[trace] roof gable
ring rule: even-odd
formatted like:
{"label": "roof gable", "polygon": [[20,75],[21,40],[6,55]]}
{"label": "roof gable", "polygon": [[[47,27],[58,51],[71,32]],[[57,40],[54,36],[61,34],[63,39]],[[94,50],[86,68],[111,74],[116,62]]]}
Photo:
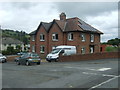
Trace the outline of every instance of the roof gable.
{"label": "roof gable", "polygon": [[36,35],[36,34],[42,25],[45,29],[47,33],[48,32],[50,27],[52,24],[52,22],[48,23],[44,22],[41,22],[38,27],[37,30],[34,31],[29,34],[30,35]]}

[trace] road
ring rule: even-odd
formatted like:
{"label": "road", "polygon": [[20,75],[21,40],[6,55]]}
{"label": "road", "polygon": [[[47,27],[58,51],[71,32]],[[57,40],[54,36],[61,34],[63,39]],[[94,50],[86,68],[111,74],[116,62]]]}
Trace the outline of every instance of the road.
{"label": "road", "polygon": [[120,70],[118,66],[118,59],[106,59],[102,60],[97,60],[73,62],[55,62],[47,63],[49,62],[44,62],[40,65],[24,66],[26,65],[17,65],[13,62],[4,63],[2,66],[2,87],[5,88],[88,88],[85,90],[94,90],[97,88],[120,88],[120,86],[118,82],[118,78],[120,78],[119,71],[120,73]]}

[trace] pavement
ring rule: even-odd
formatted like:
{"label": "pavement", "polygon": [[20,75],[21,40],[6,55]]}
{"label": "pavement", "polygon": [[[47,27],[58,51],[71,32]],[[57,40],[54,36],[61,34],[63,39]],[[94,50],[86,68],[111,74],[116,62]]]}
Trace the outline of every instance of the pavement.
{"label": "pavement", "polygon": [[51,63],[44,61],[40,64],[42,65],[33,65],[29,66],[21,65],[16,65],[16,63],[15,62],[11,62],[3,63],[2,66],[2,88],[86,88],[86,90],[94,90],[97,88],[110,88],[114,90],[113,88],[120,88],[120,86],[118,82],[118,78],[120,78],[119,71],[120,73],[120,69],[118,66],[118,59],[102,59],[100,60],[95,60],[72,62],[51,62]]}

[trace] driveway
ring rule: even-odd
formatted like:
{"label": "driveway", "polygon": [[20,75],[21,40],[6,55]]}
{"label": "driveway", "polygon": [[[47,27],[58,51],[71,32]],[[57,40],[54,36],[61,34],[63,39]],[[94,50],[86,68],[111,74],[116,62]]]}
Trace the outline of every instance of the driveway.
{"label": "driveway", "polygon": [[84,61],[74,62],[52,62],[50,63],[46,62],[42,62],[41,65],[35,65],[29,66],[21,65],[17,65],[13,62],[4,63],[2,66],[2,87],[5,88],[87,88],[87,90],[93,90],[96,88],[118,88],[118,79],[120,76],[118,72],[119,72],[118,65],[118,59],[103,59],[99,60]]}

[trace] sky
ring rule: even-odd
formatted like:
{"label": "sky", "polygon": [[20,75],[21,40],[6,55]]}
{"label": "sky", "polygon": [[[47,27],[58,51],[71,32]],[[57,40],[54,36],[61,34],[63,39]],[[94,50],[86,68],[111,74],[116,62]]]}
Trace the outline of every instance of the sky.
{"label": "sky", "polygon": [[37,28],[41,21],[42,22],[50,22],[54,19],[58,19],[59,21],[59,16],[61,12],[65,12],[67,18],[77,17],[81,19],[92,26],[101,31],[105,34],[101,35],[101,42],[105,42],[108,40],[119,37],[118,36],[118,2],[0,2],[0,24],[2,29],[8,29],[22,31],[29,33],[37,29]]}

